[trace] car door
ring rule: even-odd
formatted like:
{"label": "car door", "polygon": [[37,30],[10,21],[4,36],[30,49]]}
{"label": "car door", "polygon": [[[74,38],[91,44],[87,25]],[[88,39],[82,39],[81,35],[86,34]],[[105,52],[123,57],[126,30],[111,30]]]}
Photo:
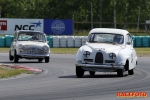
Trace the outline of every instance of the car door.
{"label": "car door", "polygon": [[127,34],[126,37],[126,47],[129,51],[130,52],[129,55],[129,70],[134,68],[136,63],[136,58],[135,60],[136,55],[135,50],[133,47],[133,43],[132,38],[130,34]]}

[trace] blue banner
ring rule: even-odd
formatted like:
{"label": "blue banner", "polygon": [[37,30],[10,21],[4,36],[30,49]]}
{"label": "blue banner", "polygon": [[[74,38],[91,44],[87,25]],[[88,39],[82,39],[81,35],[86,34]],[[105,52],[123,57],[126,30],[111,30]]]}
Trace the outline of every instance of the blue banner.
{"label": "blue banner", "polygon": [[71,20],[56,20],[48,19],[44,19],[44,33],[48,35],[72,35],[73,33],[73,21]]}

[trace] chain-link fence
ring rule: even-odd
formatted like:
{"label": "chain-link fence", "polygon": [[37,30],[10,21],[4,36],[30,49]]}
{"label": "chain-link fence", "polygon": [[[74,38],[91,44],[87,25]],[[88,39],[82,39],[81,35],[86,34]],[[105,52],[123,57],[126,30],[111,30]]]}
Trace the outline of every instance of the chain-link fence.
{"label": "chain-link fence", "polygon": [[93,28],[100,28],[101,25],[101,28],[114,28],[115,25],[117,27],[115,28],[122,29],[127,29],[129,32],[134,33],[150,33],[150,24],[142,23],[119,23],[105,22],[100,22],[102,23],[98,22],[92,22],[94,23],[90,22],[74,22],[74,32],[81,31],[86,31],[84,32],[91,30]]}

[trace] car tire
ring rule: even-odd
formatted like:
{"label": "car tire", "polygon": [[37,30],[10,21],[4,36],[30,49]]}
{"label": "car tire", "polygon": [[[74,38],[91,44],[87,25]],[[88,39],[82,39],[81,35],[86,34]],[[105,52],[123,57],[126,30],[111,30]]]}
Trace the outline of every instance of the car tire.
{"label": "car tire", "polygon": [[135,74],[134,73],[134,70],[132,69],[130,70],[128,70],[128,74],[131,75]]}
{"label": "car tire", "polygon": [[45,57],[45,63],[48,63],[49,61],[49,57]]}
{"label": "car tire", "polygon": [[91,76],[95,75],[95,71],[89,71],[89,73]]}
{"label": "car tire", "polygon": [[14,57],[14,63],[18,63],[19,58],[16,54],[16,52],[15,50]]}
{"label": "car tire", "polygon": [[123,69],[117,69],[117,74],[119,77],[123,77],[124,76],[124,72]]}
{"label": "car tire", "polygon": [[11,61],[15,58],[11,55],[11,51],[9,51],[9,60]]}
{"label": "car tire", "polygon": [[84,73],[84,71],[80,66],[76,66],[76,76],[79,78],[83,77]]}
{"label": "car tire", "polygon": [[39,63],[43,61],[42,57],[41,59],[40,57],[38,60]]}

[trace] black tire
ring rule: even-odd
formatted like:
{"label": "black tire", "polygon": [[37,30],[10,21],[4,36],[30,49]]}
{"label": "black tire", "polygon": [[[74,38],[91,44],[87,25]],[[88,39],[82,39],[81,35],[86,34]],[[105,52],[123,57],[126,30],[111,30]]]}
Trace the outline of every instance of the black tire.
{"label": "black tire", "polygon": [[91,76],[95,75],[95,72],[93,71],[89,71],[89,73]]}
{"label": "black tire", "polygon": [[79,78],[83,77],[84,73],[84,71],[81,67],[77,66],[76,67],[76,76]]}
{"label": "black tire", "polygon": [[49,61],[49,57],[45,57],[45,63],[48,63]]}
{"label": "black tire", "polygon": [[16,54],[16,52],[15,50],[14,57],[14,63],[18,63],[19,58]]}
{"label": "black tire", "polygon": [[124,76],[124,72],[123,69],[117,69],[117,74],[119,77],[123,77]]}
{"label": "black tire", "polygon": [[43,60],[44,59],[40,58],[39,57],[38,62],[42,62]]}
{"label": "black tire", "polygon": [[135,74],[134,73],[134,69],[130,69],[132,70],[128,70],[128,74],[131,75]]}
{"label": "black tire", "polygon": [[11,52],[9,50],[9,59],[11,62],[14,58],[15,57],[11,56]]}

